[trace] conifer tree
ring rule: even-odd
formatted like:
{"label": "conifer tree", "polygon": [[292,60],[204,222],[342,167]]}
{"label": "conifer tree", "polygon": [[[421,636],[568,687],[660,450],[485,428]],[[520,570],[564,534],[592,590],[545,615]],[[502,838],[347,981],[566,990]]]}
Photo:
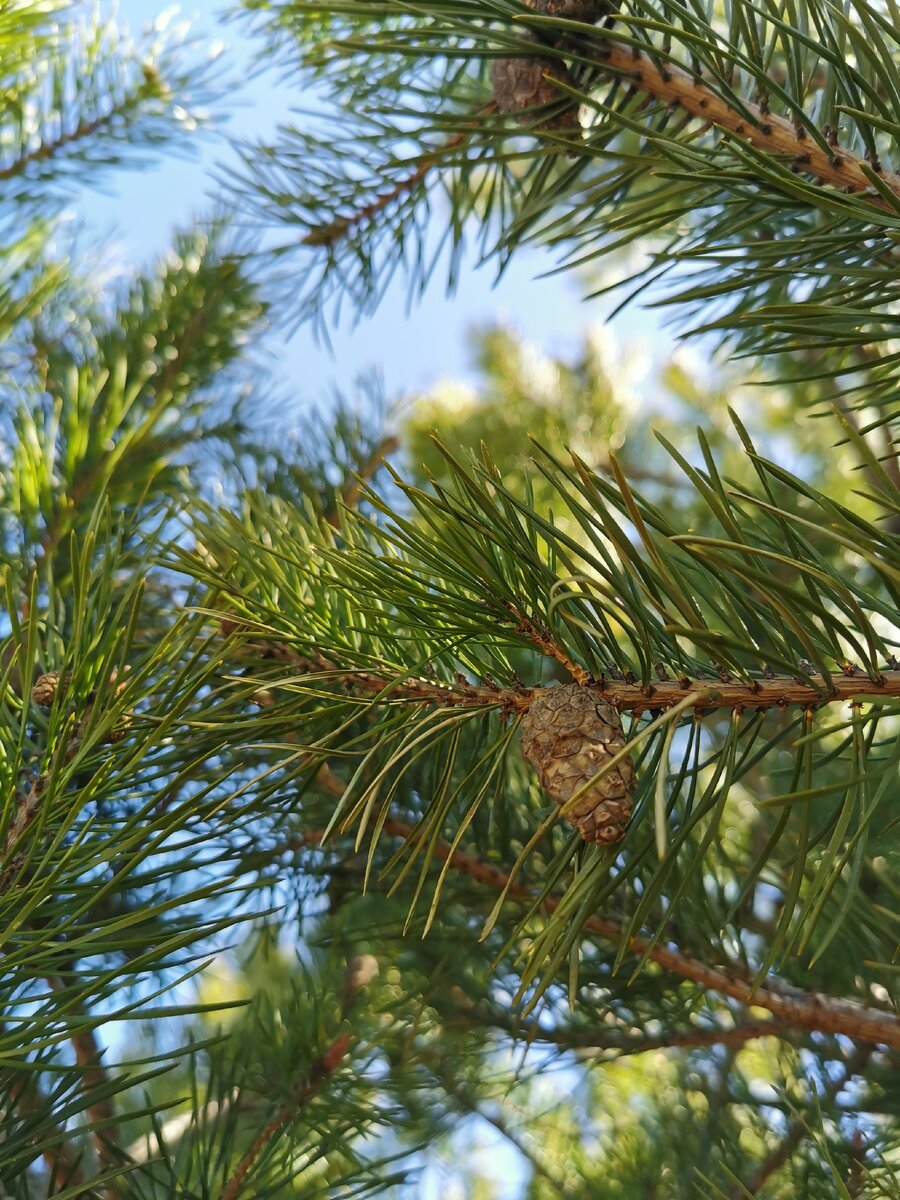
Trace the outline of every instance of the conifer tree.
{"label": "conifer tree", "polygon": [[[8,1197],[211,1197],[421,1195],[427,1181],[474,1196],[900,1196],[897,979],[898,597],[900,555],[894,295],[900,184],[887,155],[900,120],[894,11],[883,4],[630,3],[619,10],[588,0],[441,0],[423,10],[396,0],[245,0],[245,28],[316,96],[316,111],[244,154],[245,178],[222,195],[236,225],[260,229],[251,253],[224,222],[182,234],[158,268],[104,291],[61,259],[56,215],[75,163],[96,170],[176,132],[203,81],[156,46],[130,51],[53,1],[3,9],[3,387],[0,901],[0,1183]],[[682,331],[719,350],[717,383],[696,383],[676,360],[660,380],[660,401],[638,415],[594,348],[569,361],[540,359],[498,330],[480,339],[481,387],[463,403],[437,391],[400,415],[379,401],[312,420],[295,444],[264,438],[249,419],[266,385],[246,347],[267,321],[331,323],[371,312],[398,271],[414,293],[456,278],[468,244],[498,270],[526,243],[600,290],[670,305]],[[470,1144],[487,1130],[503,1148],[486,1168]]]}

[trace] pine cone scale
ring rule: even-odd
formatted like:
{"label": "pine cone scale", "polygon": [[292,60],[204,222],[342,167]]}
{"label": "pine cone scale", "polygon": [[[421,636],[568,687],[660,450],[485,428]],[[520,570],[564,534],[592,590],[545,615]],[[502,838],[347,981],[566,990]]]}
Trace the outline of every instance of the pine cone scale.
{"label": "pine cone scale", "polygon": [[521,725],[521,744],[524,757],[536,767],[542,787],[559,806],[566,806],[577,793],[581,793],[565,814],[565,819],[577,829],[585,840],[605,844],[617,842],[622,838],[632,811],[631,793],[635,787],[633,763],[628,755],[597,777],[626,743],[619,714],[588,688],[571,684],[541,690],[536,693]]}

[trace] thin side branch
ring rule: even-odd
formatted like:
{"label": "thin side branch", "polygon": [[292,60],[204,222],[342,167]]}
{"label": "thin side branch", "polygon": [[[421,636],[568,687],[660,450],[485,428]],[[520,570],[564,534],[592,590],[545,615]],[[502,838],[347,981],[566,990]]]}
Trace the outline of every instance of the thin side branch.
{"label": "thin side branch", "polygon": [[509,610],[516,624],[517,631],[525,635],[540,652],[559,661],[575,682],[582,686],[587,686],[592,682],[590,674],[584,667],[573,661],[552,635],[547,628],[528,616],[510,603]]}
{"label": "thin side branch", "polygon": [[[646,955],[649,960],[683,978],[691,980],[705,989],[734,999],[745,1005],[766,1009],[783,1024],[810,1031],[846,1036],[859,1041],[900,1049],[900,1017],[888,1012],[824,994],[796,988],[771,980],[757,985],[742,977],[737,966],[729,970],[711,966],[666,945],[651,946],[641,938],[628,939],[628,950],[635,956]],[[532,903],[536,898],[531,889],[510,880],[506,872],[465,852],[452,849],[448,843],[440,841],[428,847],[436,860],[449,863],[452,868],[496,891],[506,890],[508,895]],[[625,930],[617,921],[594,915],[582,927],[588,932],[620,945],[626,940]],[[418,837],[412,825],[390,818],[383,825],[384,833],[409,841]],[[560,904],[560,896],[549,895],[539,900],[539,907],[546,912],[553,912]],[[312,843],[315,835],[309,834],[306,839]]]}
{"label": "thin side branch", "polygon": [[109,110],[90,118],[84,116],[69,130],[47,140],[40,140],[38,144],[24,151],[0,168],[0,183],[26,173],[30,166],[44,163],[58,158],[82,142],[88,140],[105,129],[111,129],[118,120],[125,119],[136,110],[142,101],[167,98],[170,94],[166,85],[154,67],[142,63],[143,80],[134,84]]}
{"label": "thin side branch", "polygon": [[[340,495],[340,504],[347,508],[353,508],[359,501],[365,483],[376,474],[386,458],[400,448],[400,440],[394,435],[386,435],[372,451],[366,460],[359,463],[353,476],[345,482]],[[332,511],[326,517],[327,522],[336,528],[339,524],[339,511]]]}
{"label": "thin side branch", "polygon": [[[107,1074],[102,1064],[103,1051],[99,1045],[91,1028],[73,1032],[70,1037],[76,1061],[82,1072],[81,1085],[85,1092],[101,1088],[107,1083]],[[100,1162],[112,1159],[108,1143],[116,1140],[113,1102],[109,1095],[87,1106],[87,1114],[91,1121],[103,1127],[92,1131],[92,1141]],[[65,984],[57,977],[48,977],[50,988],[57,992],[65,992]]]}
{"label": "thin side branch", "polygon": [[[49,1173],[48,1187],[56,1191],[82,1184],[84,1180],[84,1175],[70,1131],[58,1126],[52,1143],[43,1147],[42,1156]],[[45,1113],[53,1103],[40,1088],[34,1072],[20,1072],[17,1080],[9,1087],[5,1106],[7,1115],[17,1108],[29,1113]],[[3,1032],[8,1033],[7,1027],[3,1026]]]}
{"label": "thin side branch", "polygon": [[[788,1129],[782,1140],[760,1165],[749,1181],[733,1194],[732,1200],[744,1200],[747,1195],[756,1196],[775,1172],[785,1165],[802,1142],[810,1133],[807,1123],[799,1118],[794,1118],[789,1124]],[[862,1071],[872,1054],[872,1046],[866,1045],[855,1049],[836,1079],[830,1082],[824,1090],[823,1107],[831,1104],[854,1077]]]}
{"label": "thin side branch", "polygon": [[[326,224],[313,228],[301,241],[306,245],[331,247],[345,238],[357,227],[371,221],[395,201],[410,193],[425,180],[431,171],[441,164],[441,160],[455,149],[466,142],[471,135],[471,131],[463,130],[448,138],[441,144],[421,157],[417,165],[391,188],[348,216],[336,218]],[[493,102],[471,114],[474,121],[497,110]]]}
{"label": "thin side branch", "polygon": [[597,1031],[587,1028],[570,1029],[545,1027],[536,1022],[517,1022],[509,1016],[492,1010],[486,1011],[474,1006],[472,1010],[455,1009],[443,1016],[446,1023],[480,1028],[486,1026],[500,1030],[516,1040],[552,1045],[562,1051],[572,1052],[582,1061],[597,1058],[628,1056],[661,1049],[682,1049],[689,1050],[721,1045],[738,1047],[752,1040],[768,1037],[796,1040],[796,1030],[778,1020],[768,1019],[749,1020],[727,1027],[719,1025],[668,1031],[655,1036],[629,1034],[616,1029],[605,1030],[598,1036]]}
{"label": "thin side branch", "polygon": [[57,157],[76,144],[89,138],[110,124],[120,113],[120,109],[115,109],[110,112],[90,120],[81,119],[75,128],[51,141],[42,142],[35,148],[24,153],[5,166],[0,168],[0,183],[23,174],[30,165],[45,162]]}
{"label": "thin side branch", "polygon": [[232,1174],[220,1195],[220,1200],[237,1200],[244,1180],[261,1153],[287,1122],[302,1111],[315,1095],[319,1088],[336,1070],[345,1056],[352,1040],[350,1033],[345,1033],[338,1036],[313,1065],[306,1079],[296,1090],[294,1096],[264,1128],[259,1134]]}

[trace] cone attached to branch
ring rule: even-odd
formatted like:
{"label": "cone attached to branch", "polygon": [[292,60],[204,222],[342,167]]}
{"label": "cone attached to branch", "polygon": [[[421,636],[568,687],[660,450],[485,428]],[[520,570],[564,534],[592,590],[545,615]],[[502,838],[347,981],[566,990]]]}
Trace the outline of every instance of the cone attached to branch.
{"label": "cone attached to branch", "polygon": [[574,684],[544,688],[536,692],[521,723],[521,743],[523,754],[537,769],[542,787],[558,805],[563,806],[582,788],[581,794],[565,815],[565,819],[578,830],[585,841],[606,844],[618,842],[623,836],[632,811],[631,793],[635,785],[633,763],[627,756],[597,777],[609,760],[626,745],[619,713],[589,688]]}
{"label": "cone attached to branch", "polygon": [[578,105],[570,102],[560,109],[560,102],[566,98],[552,81],[554,77],[571,86],[571,80],[565,66],[556,59],[545,57],[498,58],[492,66],[491,79],[495,104],[500,112],[518,114],[517,120],[527,125],[533,123],[536,109],[556,103],[556,110],[536,127],[549,130],[556,129],[564,130],[578,126]]}
{"label": "cone attached to branch", "polygon": [[[546,29],[529,34],[527,39],[535,43],[535,55],[498,59],[492,66],[491,79],[494,101],[499,112],[517,114],[520,124],[533,124],[536,108],[555,104],[548,117],[535,127],[539,130],[571,130],[579,125],[578,104],[572,100],[565,104],[565,95],[552,81],[556,80],[567,86],[575,86],[567,66],[558,58],[540,54],[540,48],[548,44],[565,49],[571,40],[565,31]],[[528,7],[540,14],[594,25],[611,10],[608,0],[523,0]]]}
{"label": "cone attached to branch", "polygon": [[35,681],[32,691],[32,699],[38,706],[48,708],[52,706],[59,690],[66,691],[71,681],[71,676],[69,672],[64,673],[58,670],[54,670],[40,675]]}

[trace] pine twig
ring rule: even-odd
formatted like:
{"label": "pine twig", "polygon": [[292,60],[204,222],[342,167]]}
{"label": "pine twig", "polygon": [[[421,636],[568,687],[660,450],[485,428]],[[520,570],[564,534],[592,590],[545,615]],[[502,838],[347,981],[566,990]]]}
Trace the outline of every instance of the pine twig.
{"label": "pine twig", "polygon": [[[758,984],[743,977],[737,964],[728,969],[711,966],[681,951],[659,944],[651,945],[642,938],[630,938],[627,948],[632,955],[646,958],[667,970],[704,988],[738,1001],[743,1005],[766,1009],[785,1026],[816,1032],[846,1036],[855,1040],[900,1049],[900,1018],[892,1013],[826,994],[801,989],[770,979]],[[504,870],[460,850],[455,850],[443,840],[428,845],[435,860],[449,863],[450,867],[496,891],[505,891],[508,895],[528,903],[535,903],[545,912],[555,912],[562,898],[552,894],[539,899],[531,889],[511,880]],[[582,928],[619,946],[627,939],[624,927],[614,920],[594,915],[586,920]],[[385,834],[412,842],[420,836],[409,822],[388,818],[381,827]],[[304,834],[305,843],[312,845],[322,840],[321,830]]]}
{"label": "pine twig", "polygon": [[[900,176],[837,144],[836,136],[831,131],[813,138],[801,119],[791,121],[752,101],[741,99],[739,109],[715,93],[704,80],[672,62],[661,64],[636,48],[615,43],[615,31],[595,29],[591,34],[604,38],[603,48],[593,54],[599,68],[627,79],[631,88],[708,124],[755,149],[790,162],[792,171],[811,177],[820,185],[831,186],[846,194],[862,195],[871,207],[895,214],[896,208],[874,188],[867,172],[875,173],[883,186],[900,200]],[[357,227],[377,217],[390,203],[412,191],[447,154],[467,141],[476,125],[455,134],[438,147],[424,155],[414,169],[389,190],[346,217],[339,217],[310,231],[303,239],[304,245],[332,247]],[[497,111],[495,101],[470,114],[473,121]],[[577,143],[566,141],[570,153],[578,153]],[[591,49],[579,44],[578,53],[588,56]],[[539,137],[540,126],[529,131]]]}
{"label": "pine twig", "polygon": [[78,143],[87,139],[111,124],[115,117],[121,114],[121,110],[115,109],[108,113],[89,120],[81,119],[75,128],[51,141],[43,142],[33,149],[22,154],[4,167],[0,167],[0,183],[23,174],[31,164],[45,162],[58,156]]}
{"label": "pine twig", "polygon": [[[458,680],[451,684],[424,677],[394,678],[374,672],[342,668],[318,653],[305,655],[282,643],[250,636],[241,644],[239,653],[251,653],[261,658],[285,663],[296,673],[336,683],[359,695],[376,697],[383,693],[385,702],[404,701],[419,703],[433,703],[460,707],[490,707],[502,706],[510,710],[524,710],[528,704],[528,692],[501,688],[494,685],[471,685]],[[226,616],[219,623],[224,637],[247,627]],[[277,685],[274,680],[268,687]]]}
{"label": "pine twig", "polygon": [[470,1011],[456,1008],[449,1014],[443,1013],[445,1022],[465,1026],[481,1027],[486,1025],[502,1031],[515,1039],[523,1038],[527,1043],[544,1043],[575,1054],[582,1061],[606,1055],[628,1056],[661,1049],[679,1049],[690,1050],[719,1045],[738,1046],[759,1038],[774,1037],[793,1040],[797,1031],[776,1019],[750,1020],[738,1023],[729,1028],[720,1025],[667,1031],[655,1036],[625,1034],[615,1029],[598,1036],[594,1030],[585,1028],[570,1029],[546,1027],[536,1022],[517,1022],[495,1011],[475,1007]]}
{"label": "pine twig", "polygon": [[[697,681],[683,675],[678,679],[644,683],[609,679],[593,680],[583,667],[571,661],[551,640],[537,641],[542,632],[535,627],[534,642],[567,666],[576,681],[597,690],[598,698],[620,711],[664,710],[679,704],[700,688],[704,694],[696,700],[695,709],[704,710],[721,708],[759,710],[797,705],[807,708],[875,695],[881,698],[900,698],[900,668],[880,669],[874,677],[854,664],[845,664],[843,672],[818,683],[787,675]],[[500,707],[509,714],[526,711],[539,688],[506,688],[491,684],[471,684],[458,680],[451,684],[422,677],[394,678],[374,672],[342,667],[320,655],[304,655],[281,643],[249,637],[242,645],[242,651],[285,663],[299,673],[336,682],[355,693],[376,697],[384,692],[384,702],[405,702],[460,707]],[[229,619],[221,620],[221,631],[226,636],[240,629],[238,623]]]}
{"label": "pine twig", "polygon": [[676,106],[693,116],[776,158],[789,159],[796,172],[812,176],[819,184],[832,186],[847,194],[864,193],[872,207],[894,212],[892,205],[873,188],[866,171],[875,172],[885,187],[900,199],[900,175],[882,170],[879,163],[870,163],[852,151],[839,147],[833,135],[816,139],[811,138],[803,123],[770,113],[753,101],[741,99],[742,112],[714,93],[703,81],[670,61],[662,67],[647,55],[627,47],[612,43],[605,47],[600,57],[603,65],[627,78],[635,88],[670,106]]}
{"label": "pine twig", "polygon": [[682,1049],[689,1050],[720,1045],[738,1047],[752,1040],[769,1037],[787,1038],[794,1032],[785,1023],[776,1019],[760,1019],[737,1024],[732,1027],[696,1028],[685,1031],[667,1032],[659,1035],[634,1038],[605,1038],[581,1047],[581,1057],[586,1056],[595,1046],[598,1051],[612,1051],[620,1055],[630,1055],[658,1049]]}
{"label": "pine twig", "polygon": [[305,1080],[296,1090],[292,1098],[261,1131],[230,1177],[220,1195],[220,1200],[237,1200],[244,1180],[246,1176],[264,1149],[288,1122],[308,1105],[324,1082],[335,1072],[345,1056],[353,1038],[348,1032],[339,1035],[315,1062]]}
{"label": "pine twig", "polygon": [[[143,77],[141,82],[137,82],[109,107],[108,111],[99,113],[93,117],[81,117],[74,127],[48,140],[41,140],[32,148],[24,151],[0,168],[0,183],[25,174],[30,166],[55,160],[80,143],[90,139],[104,130],[113,128],[117,120],[126,119],[142,102],[167,98],[171,96],[168,86],[159,75],[155,67],[148,63],[142,63],[141,68]],[[57,112],[56,117],[62,120],[63,115]]]}
{"label": "pine twig", "polygon": [[[364,461],[359,463],[352,477],[345,481],[340,496],[340,503],[343,507],[352,508],[358,503],[364,486],[377,472],[387,457],[399,449],[400,441],[395,435],[385,435]],[[339,526],[339,512],[336,507],[326,515],[326,521],[334,527]]]}
{"label": "pine twig", "polygon": [[567,671],[575,682],[582,686],[587,686],[592,682],[590,674],[585,668],[571,659],[545,626],[541,625],[511,603],[506,606],[516,624],[517,631],[525,635],[542,654],[556,659]]}
{"label": "pine twig", "polygon": [[[48,1186],[54,1189],[50,1194],[61,1189],[57,1185],[72,1187],[84,1184],[84,1173],[75,1156],[70,1132],[63,1127],[58,1127],[54,1132],[54,1141],[43,1149],[42,1157],[50,1175]],[[19,1108],[28,1113],[46,1112],[51,1102],[40,1089],[34,1073],[29,1071],[10,1087],[7,1096],[5,1115],[15,1108]]]}
{"label": "pine twig", "polygon": [[[732,1200],[745,1200],[748,1195],[756,1197],[772,1175],[785,1165],[802,1142],[810,1133],[807,1123],[798,1116],[790,1122],[786,1133],[780,1142],[761,1164],[748,1183],[742,1185],[733,1194]],[[823,1099],[826,1104],[833,1102],[854,1076],[864,1068],[873,1051],[872,1045],[857,1047],[845,1064],[839,1076],[825,1087]]]}
{"label": "pine twig", "polygon": [[[415,167],[387,191],[376,196],[372,201],[345,217],[336,217],[328,223],[311,229],[302,239],[303,245],[332,247],[349,235],[352,230],[374,219],[392,203],[413,191],[446,156],[469,139],[473,130],[462,130],[448,138],[438,146],[426,152]],[[490,103],[469,114],[474,121],[497,110],[495,103]]]}
{"label": "pine twig", "polygon": [[847,1190],[850,1200],[861,1200],[866,1183],[864,1161],[866,1146],[866,1138],[862,1129],[858,1127],[854,1130],[850,1141],[851,1165],[847,1181]]}
{"label": "pine twig", "polygon": [[[76,1063],[81,1069],[81,1086],[85,1090],[102,1087],[107,1081],[107,1075],[102,1063],[102,1051],[91,1028],[74,1031],[69,1038],[74,1051]],[[93,1131],[92,1140],[98,1157],[101,1162],[111,1159],[108,1141],[116,1139],[116,1131],[113,1119],[114,1111],[111,1097],[107,1096],[88,1106],[87,1114],[91,1121],[104,1127]],[[66,985],[59,977],[49,977],[48,982],[52,990],[58,993],[64,992]]]}

